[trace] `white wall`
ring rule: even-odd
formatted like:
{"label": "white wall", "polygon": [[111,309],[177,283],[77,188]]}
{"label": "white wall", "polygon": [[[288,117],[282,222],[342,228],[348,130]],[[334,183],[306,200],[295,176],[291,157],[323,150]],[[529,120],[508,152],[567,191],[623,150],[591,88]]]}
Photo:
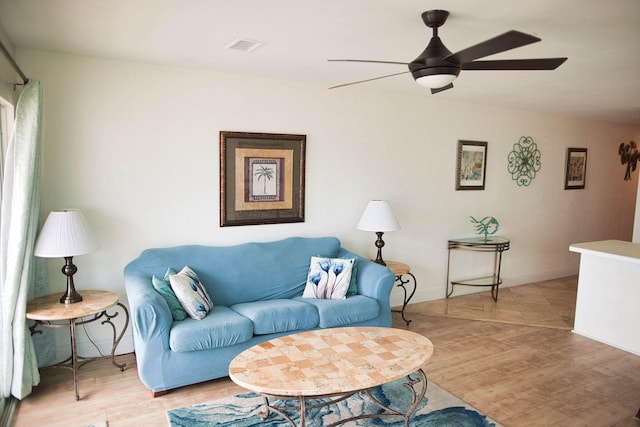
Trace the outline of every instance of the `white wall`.
{"label": "white wall", "polygon": [[[512,239],[512,249],[504,254],[503,273],[507,286],[578,273],[579,256],[567,250],[572,243],[605,239],[632,239],[638,173],[630,183],[623,181],[624,171],[616,151],[619,143],[640,136],[639,127],[572,119],[524,111],[447,103],[416,89],[416,96],[399,96],[367,90],[366,86],[330,91],[321,85],[271,80],[205,71],[21,50],[17,58],[27,74],[44,82],[44,117],[43,219],[51,209],[74,207],[82,209],[102,240],[103,250],[74,259],[79,269],[75,281],[78,289],[108,289],[119,293],[126,303],[122,269],[145,248],[185,244],[228,245],[248,241],[266,241],[292,236],[336,236],[351,250],[373,257],[375,235],[354,228],[369,199],[389,199],[403,230],[385,234],[384,258],[409,263],[419,283],[414,302],[444,297],[448,238],[474,235],[468,216],[495,216],[501,223],[500,234]],[[307,134],[306,217],[305,223],[219,228],[219,134],[220,130]],[[485,191],[454,191],[456,148],[459,139],[488,141],[488,167]],[[542,169],[530,187],[518,187],[507,171],[507,154],[521,136],[532,136],[542,152]],[[564,168],[566,147],[588,147],[587,189],[564,191]],[[64,290],[64,278],[59,271],[63,260],[50,261],[51,291]],[[131,351],[131,340],[128,332],[119,350]],[[101,339],[108,337],[96,328],[88,328]],[[402,291],[395,289],[392,299],[398,304]],[[477,261],[469,260],[468,269],[480,268]]]}

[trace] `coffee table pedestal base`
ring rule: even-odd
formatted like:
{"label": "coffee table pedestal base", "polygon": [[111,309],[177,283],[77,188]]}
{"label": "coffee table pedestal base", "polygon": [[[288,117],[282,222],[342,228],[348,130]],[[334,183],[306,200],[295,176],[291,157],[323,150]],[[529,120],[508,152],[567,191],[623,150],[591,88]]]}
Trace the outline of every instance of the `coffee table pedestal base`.
{"label": "coffee table pedestal base", "polygon": [[[294,427],[306,427],[306,410],[323,407],[343,401],[356,394],[361,393],[367,396],[372,402],[385,411],[385,412],[377,414],[363,414],[342,419],[325,426],[328,427],[333,427],[341,425],[351,421],[373,418],[403,418],[405,422],[405,426],[409,427],[409,422],[411,417],[426,394],[427,384],[427,379],[424,370],[420,369],[413,374],[407,376],[404,385],[411,393],[411,403],[406,413],[402,413],[385,405],[373,396],[371,393],[372,388],[346,393],[342,393],[333,395],[303,396],[294,397],[290,396],[282,396],[262,393],[265,404],[264,410],[261,414],[263,421],[270,416],[271,412],[278,414]],[[269,399],[297,401],[297,406],[276,406],[270,403]],[[285,411],[294,411],[299,412],[300,416],[298,425]],[[308,403],[307,400],[316,400],[318,399],[327,399],[318,403]],[[419,384],[418,390],[414,387]]]}

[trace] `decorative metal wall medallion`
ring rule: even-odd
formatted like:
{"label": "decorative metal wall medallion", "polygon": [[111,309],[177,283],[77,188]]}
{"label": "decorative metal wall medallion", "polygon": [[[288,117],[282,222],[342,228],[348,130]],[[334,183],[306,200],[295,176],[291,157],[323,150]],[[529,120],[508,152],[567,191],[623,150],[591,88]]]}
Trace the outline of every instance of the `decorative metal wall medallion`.
{"label": "decorative metal wall medallion", "polygon": [[508,156],[508,164],[507,168],[513,179],[520,186],[528,186],[532,181],[541,167],[541,153],[532,138],[523,136],[518,143],[514,144],[513,149]]}
{"label": "decorative metal wall medallion", "polygon": [[631,172],[636,170],[637,163],[640,158],[640,154],[638,150],[634,141],[630,141],[628,144],[621,143],[619,147],[619,154],[621,157],[621,162],[623,165],[626,164],[626,172],[624,178],[625,182],[631,180]]}

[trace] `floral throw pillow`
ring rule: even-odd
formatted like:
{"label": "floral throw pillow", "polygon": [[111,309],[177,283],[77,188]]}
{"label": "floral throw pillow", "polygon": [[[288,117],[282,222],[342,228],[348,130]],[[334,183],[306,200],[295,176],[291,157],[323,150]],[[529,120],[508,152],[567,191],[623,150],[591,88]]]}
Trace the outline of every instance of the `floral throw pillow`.
{"label": "floral throw pillow", "polygon": [[185,266],[178,274],[170,275],[169,278],[171,286],[180,303],[189,316],[197,320],[203,319],[213,308],[213,304],[204,287],[200,281],[196,273],[189,267]]}
{"label": "floral throw pillow", "polygon": [[326,258],[313,256],[311,261],[305,289],[302,296],[304,298],[329,299],[345,299],[351,279],[355,259],[343,258]]}

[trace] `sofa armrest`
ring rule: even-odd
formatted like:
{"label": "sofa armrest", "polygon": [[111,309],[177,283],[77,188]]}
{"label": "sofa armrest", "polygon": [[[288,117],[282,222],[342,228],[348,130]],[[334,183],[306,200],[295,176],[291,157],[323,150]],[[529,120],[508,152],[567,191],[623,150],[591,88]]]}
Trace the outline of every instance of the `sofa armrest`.
{"label": "sofa armrest", "polygon": [[134,343],[136,353],[149,349],[155,351],[166,351],[169,347],[169,335],[173,322],[172,315],[168,305],[164,299],[153,287],[151,277],[131,269],[125,269],[124,279],[131,318]]}
{"label": "sofa armrest", "polygon": [[357,279],[358,293],[378,300],[382,311],[390,313],[390,296],[395,280],[395,276],[387,267],[376,263],[343,248],[341,248],[338,256],[343,257],[353,257],[357,258]]}

